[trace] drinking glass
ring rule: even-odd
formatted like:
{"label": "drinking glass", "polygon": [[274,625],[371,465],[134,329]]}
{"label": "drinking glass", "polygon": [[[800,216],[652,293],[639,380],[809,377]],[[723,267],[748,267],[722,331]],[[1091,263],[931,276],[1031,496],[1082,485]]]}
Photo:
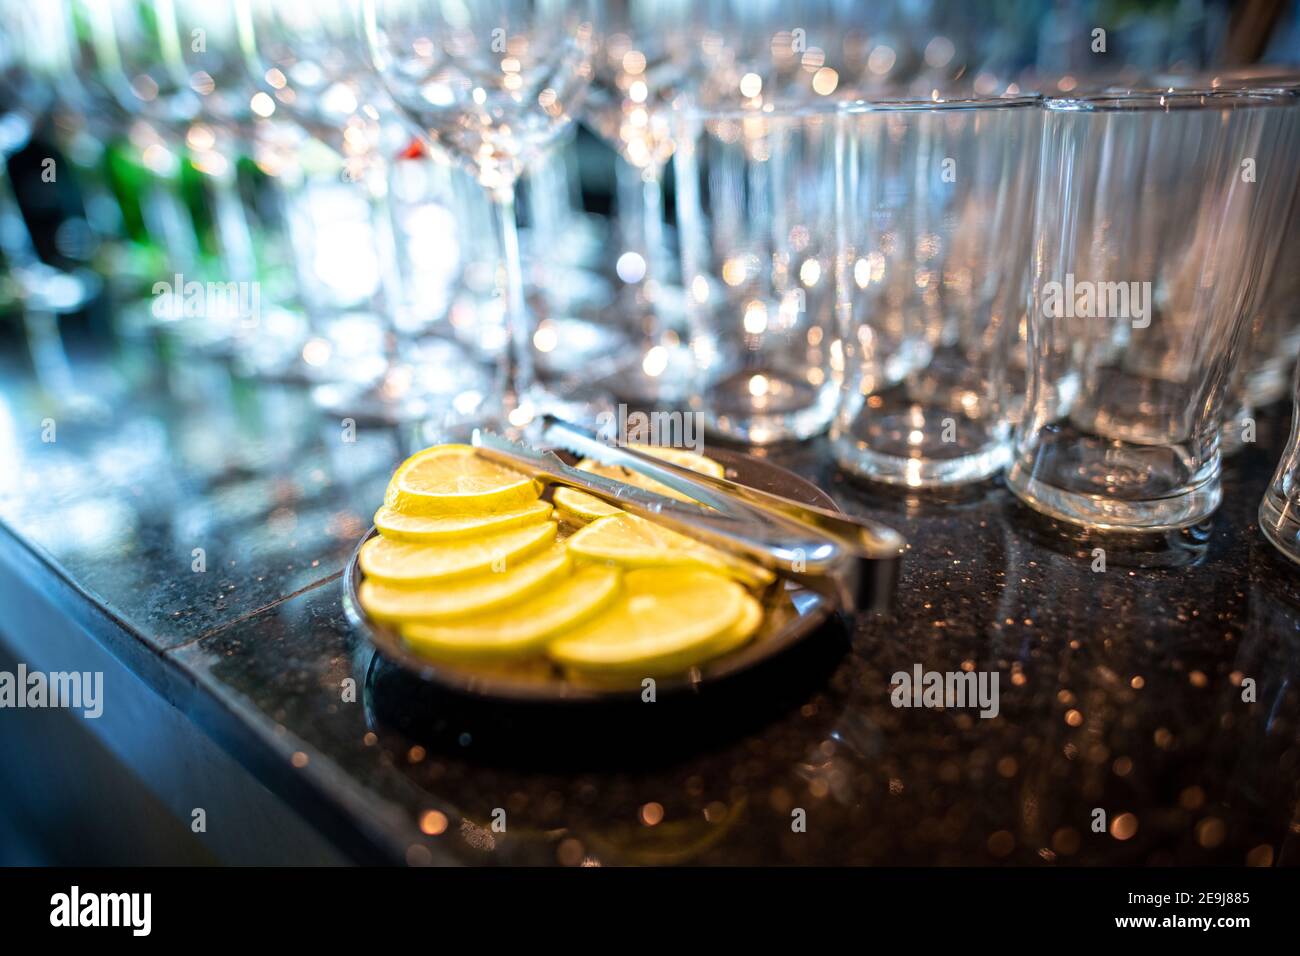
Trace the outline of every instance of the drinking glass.
{"label": "drinking glass", "polygon": [[690,364],[675,291],[670,288],[676,277],[667,257],[669,239],[665,229],[663,175],[674,149],[670,105],[692,78],[696,57],[691,3],[680,0],[613,0],[599,5],[596,49],[593,59],[593,82],[583,112],[587,124],[619,154],[618,217],[630,235],[616,269],[626,286],[619,306],[628,321],[629,346],[608,382],[617,395],[636,401],[679,401],[690,387]]}
{"label": "drinking glass", "polygon": [[843,378],[830,444],[839,466],[877,481],[914,487],[949,485],[981,480],[1001,470],[1007,462],[1017,391],[1009,371],[1011,354],[1024,346],[1019,334],[1024,315],[1041,115],[1036,97],[853,103],[842,108],[840,287]]}
{"label": "drinking glass", "polygon": [[[67,0],[58,7],[64,21],[56,28],[49,25],[54,11],[45,12],[47,27],[58,31],[48,44],[51,55],[61,56],[74,75],[64,88],[68,101],[84,116],[88,128],[107,145],[107,174],[124,228],[132,241],[135,287],[148,292],[163,269],[190,274],[200,270],[197,230],[181,195],[180,156],[137,106],[125,87],[111,10],[105,0]],[[118,308],[117,326],[127,332],[151,328],[158,319],[150,303],[141,308],[134,303]],[[125,278],[115,266],[113,281]]]}
{"label": "drinking glass", "polygon": [[544,390],[534,376],[532,351],[535,328],[525,301],[515,208],[515,185],[529,162],[541,153],[572,118],[591,76],[592,5],[572,0],[477,0],[473,5],[444,0],[362,0],[362,34],[373,68],[396,104],[436,148],[467,167],[492,199],[504,265],[508,343],[502,353],[497,394],[504,426],[523,430],[543,411],[562,407],[557,397]]}
{"label": "drinking glass", "polygon": [[[240,0],[248,7],[246,51],[267,84],[262,111],[291,130],[280,129],[279,179],[287,184],[283,204],[295,254],[294,264],[313,334],[302,347],[300,366],[313,384],[313,399],[324,411],[360,421],[396,424],[419,420],[449,426],[457,401],[473,405],[483,389],[479,368],[458,345],[446,340],[416,341],[415,331],[426,324],[417,320],[410,273],[404,270],[401,214],[423,201],[438,170],[427,164],[401,158],[412,140],[370,68],[356,38],[360,0]],[[458,258],[455,233],[448,234],[444,218],[435,263],[424,275],[433,281]],[[420,179],[396,173],[398,163],[419,164],[428,175]],[[426,306],[434,306],[434,290],[425,282]],[[406,201],[421,192],[418,202]]]}
{"label": "drinking glass", "polygon": [[[1225,455],[1240,448],[1252,433],[1255,409],[1269,405],[1287,395],[1291,372],[1300,350],[1300,271],[1289,266],[1300,253],[1300,195],[1295,197],[1276,235],[1281,247],[1272,269],[1261,278],[1258,305],[1248,318],[1247,344],[1231,377],[1222,438]],[[1157,84],[1164,89],[1205,89],[1245,91],[1263,89],[1290,90],[1294,99],[1293,110],[1300,110],[1300,70],[1267,64],[1192,73],[1159,75]],[[1290,152],[1291,167],[1283,174],[1300,178],[1300,144]]]}
{"label": "drinking glass", "polygon": [[1258,518],[1261,530],[1269,541],[1291,560],[1300,563],[1300,362],[1292,374],[1293,409],[1289,439],[1270,484],[1266,490],[1258,511]]}
{"label": "drinking glass", "polygon": [[206,0],[154,0],[153,16],[167,75],[185,77],[189,91],[196,95],[194,121],[186,129],[186,142],[196,167],[217,185],[213,191],[216,232],[220,239],[223,265],[230,270],[231,279],[256,282],[260,275],[252,231],[238,181],[238,162],[249,153],[248,139],[255,116],[250,105],[258,88],[244,56],[239,3],[212,4]]}
{"label": "drinking glass", "polygon": [[[1225,455],[1235,451],[1254,438],[1255,410],[1272,404],[1287,395],[1290,372],[1300,354],[1300,272],[1294,265],[1300,256],[1300,191],[1298,187],[1278,223],[1255,222],[1254,229],[1269,228],[1275,230],[1270,240],[1278,245],[1278,253],[1269,269],[1261,276],[1257,303],[1247,318],[1247,342],[1241,358],[1231,376],[1226,419],[1222,435]],[[1290,145],[1282,150],[1283,169],[1278,174],[1293,182],[1300,180],[1300,74],[1292,73],[1290,80],[1275,87],[1291,93]]]}
{"label": "drinking glass", "polygon": [[[1300,194],[1298,190],[1279,234],[1281,250],[1270,276],[1263,282],[1259,307],[1251,322],[1251,333],[1240,384],[1241,404],[1247,411],[1273,403],[1286,395],[1290,378],[1289,374],[1300,352],[1300,271],[1286,264],[1296,262],[1300,252]],[[1217,89],[1276,88],[1291,91],[1294,96],[1293,111],[1300,110],[1300,70],[1267,65],[1216,72],[1210,83]],[[1289,153],[1291,178],[1300,177],[1300,146]]]}
{"label": "drinking glass", "polygon": [[1166,530],[1189,526],[1209,517],[1220,501],[1220,430],[1228,376],[1244,345],[1246,321],[1277,251],[1275,233],[1296,184],[1283,175],[1289,96],[1281,93],[1139,92],[1047,99],[1036,213],[1028,341],[1030,358],[1026,411],[1017,429],[1008,484],[1029,505],[1053,517],[1105,530]]}
{"label": "drinking glass", "polygon": [[32,132],[52,102],[52,90],[24,56],[22,13],[5,5],[0,10],[10,20],[0,34],[0,284],[7,314],[11,305],[21,319],[36,378],[63,407],[83,405],[63,344],[58,318],[81,309],[94,292],[92,277],[52,266],[41,258],[9,176],[9,159],[29,144]]}
{"label": "drinking glass", "polygon": [[[1281,247],[1276,266],[1263,284],[1259,308],[1251,323],[1251,333],[1241,386],[1247,408],[1264,407],[1282,398],[1287,393],[1288,373],[1300,352],[1300,270],[1293,267],[1300,258],[1300,194],[1293,201],[1277,239]],[[1300,176],[1300,166],[1292,165],[1291,177]],[[1292,154],[1293,164],[1300,163],[1300,150]],[[1292,110],[1300,110],[1300,94],[1298,94]]]}
{"label": "drinking glass", "polygon": [[[252,24],[246,0],[214,5],[207,0],[154,0],[168,67],[188,78],[189,87],[198,97],[198,116],[188,128],[185,141],[194,166],[212,183],[212,212],[225,278],[247,283],[250,290],[256,289],[256,308],[231,323],[229,348],[236,373],[264,379],[300,382],[301,350],[307,335],[307,324],[283,246],[271,228],[280,226],[279,216],[265,214],[277,208],[285,178],[266,174],[267,166],[257,164],[259,135],[263,137],[274,120],[268,119],[266,86],[262,71],[249,55]],[[245,201],[259,192],[266,193],[266,202]],[[214,303],[209,304],[204,320],[211,323]]]}
{"label": "drinking glass", "polygon": [[[531,164],[523,184],[526,228],[521,229],[520,241],[528,300],[538,317],[533,341],[538,375],[561,394],[572,394],[580,390],[610,390],[612,370],[627,365],[628,339],[619,322],[614,284],[610,277],[611,219],[584,210],[580,169],[589,146],[571,126],[549,151]],[[495,264],[495,240],[490,253]]]}
{"label": "drinking glass", "polygon": [[[251,237],[237,177],[238,143],[205,123],[205,101],[216,93],[216,77],[187,63],[186,56],[207,47],[209,29],[214,46],[234,43],[235,26],[233,7],[211,4],[201,34],[186,33],[182,44],[176,4],[170,0],[79,0],[87,17],[101,81],[113,95],[123,111],[145,123],[132,131],[139,140],[151,140],[141,148],[152,171],[169,178],[176,177],[186,154],[199,174],[205,201],[211,202],[214,254],[210,278],[252,289],[257,280]],[[223,297],[210,297],[200,315],[174,313],[178,295],[156,298],[151,315],[176,331],[180,342],[197,350],[226,355],[233,350],[239,331],[254,323],[249,306]],[[196,279],[191,270],[203,271],[206,264],[179,235],[175,246],[168,245],[169,263],[185,284]],[[177,210],[167,208],[168,223],[159,225],[171,239]],[[220,95],[209,102],[224,102]]]}
{"label": "drinking glass", "polygon": [[674,163],[678,224],[695,381],[691,403],[712,430],[732,439],[757,444],[807,438],[826,429],[834,410],[836,387],[833,359],[837,349],[835,322],[836,280],[835,193],[837,124],[834,109],[719,109],[686,106],[678,114]]}
{"label": "drinking glass", "polygon": [[878,88],[888,82],[896,84],[905,60],[920,60],[906,51],[905,38],[894,33],[902,13],[893,5],[871,5],[832,0],[804,0],[796,4],[774,0],[708,0],[696,5],[700,10],[697,44],[702,61],[692,88],[695,100],[714,107],[741,97],[791,105],[819,101],[822,97],[855,98],[869,85]]}

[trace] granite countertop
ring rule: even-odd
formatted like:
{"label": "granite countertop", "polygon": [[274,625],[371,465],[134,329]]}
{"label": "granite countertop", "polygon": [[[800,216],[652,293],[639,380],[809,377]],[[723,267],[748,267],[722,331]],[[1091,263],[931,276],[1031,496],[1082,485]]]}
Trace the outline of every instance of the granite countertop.
{"label": "granite countertop", "polygon": [[[171,699],[308,820],[329,822],[324,835],[355,858],[401,862],[612,864],[1271,864],[1300,862],[1300,689],[1300,572],[1279,558],[1257,530],[1254,513],[1287,433],[1289,408],[1261,412],[1257,441],[1225,463],[1224,504],[1209,527],[1145,550],[1106,542],[1106,570],[1096,570],[1095,542],[1038,519],[995,482],[947,500],[882,492],[837,475],[823,440],[766,454],[828,490],[845,509],[892,523],[911,542],[891,617],[829,627],[781,661],[720,689],[625,712],[489,707],[449,697],[380,660],[342,615],[340,571],[378,503],[392,466],[421,442],[420,435],[363,427],[347,442],[339,423],[320,417],[301,388],[233,380],[219,364],[190,359],[160,366],[146,347],[127,345],[78,367],[76,381],[87,400],[61,406],[20,371],[0,375],[0,454],[13,456],[0,475],[0,547],[28,549],[121,627],[123,659],[149,662],[144,676],[189,689]],[[1000,715],[892,707],[890,675],[912,668],[998,672]],[[1105,832],[1093,832],[1096,809],[1106,811]],[[57,440],[41,441],[51,419]]]}

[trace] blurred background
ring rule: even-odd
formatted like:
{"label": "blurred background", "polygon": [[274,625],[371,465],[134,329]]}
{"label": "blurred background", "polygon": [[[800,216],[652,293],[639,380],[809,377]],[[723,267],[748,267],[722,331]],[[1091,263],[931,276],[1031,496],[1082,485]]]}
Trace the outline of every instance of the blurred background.
{"label": "blurred background", "polygon": [[[338,566],[367,526],[395,460],[443,435],[452,415],[472,420],[506,339],[497,242],[483,189],[461,167],[433,163],[419,138],[401,123],[373,123],[339,85],[321,85],[301,57],[296,70],[265,69],[265,87],[228,107],[209,97],[202,116],[170,113],[183,99],[159,88],[161,77],[128,61],[136,49],[118,22],[118,52],[108,51],[94,0],[0,0],[0,356],[0,516],[103,595],[115,615],[179,645],[275,597],[260,582],[276,573],[286,594]],[[730,50],[713,67],[732,87],[745,54],[736,37],[756,37],[771,83],[805,98],[967,91],[982,95],[1081,89],[1095,83],[1157,84],[1161,75],[1300,62],[1300,0],[969,0],[664,2],[665,25],[697,17],[703,51]],[[671,332],[681,312],[673,166],[635,106],[646,99],[644,59],[596,79],[578,119],[523,174],[516,202],[525,291],[537,325],[531,341],[542,377],[605,385],[620,398],[646,404],[666,397],[651,386],[672,379],[668,338],[640,336],[646,317]],[[72,835],[53,824],[84,781],[35,771],[40,755],[87,749],[85,725],[70,717],[35,733],[0,733],[0,768],[30,766],[24,778],[0,773],[0,863],[150,858],[206,860],[181,823],[158,824],[138,778],[95,766],[96,799],[116,810],[117,829],[99,827],[100,847],[57,845]],[[255,348],[244,347],[238,315],[187,316],[168,284],[181,275],[234,283],[253,279],[261,301]],[[241,558],[237,594],[185,593],[151,572],[199,539],[225,542]],[[42,472],[24,445],[46,419],[58,423],[60,448]],[[339,453],[339,420],[388,427],[362,431],[346,456]],[[642,343],[639,379],[615,363],[628,339]],[[219,42],[223,2],[206,4],[211,42]],[[363,190],[376,155],[385,167],[381,192]],[[273,41],[296,34],[294,23],[270,22],[263,34]],[[373,202],[380,200],[392,235],[376,239]],[[30,501],[37,486],[55,508],[39,514]],[[196,71],[214,85],[197,91],[207,98],[227,78]],[[230,132],[262,120],[254,140]],[[25,623],[0,620],[0,639]],[[258,54],[281,63],[274,41]],[[95,430],[115,418],[109,441]]]}
{"label": "blurred background", "polygon": [[[0,266],[0,363],[39,366],[45,377],[63,375],[60,344],[68,356],[111,344],[140,325],[130,316],[110,316],[112,293],[127,301],[178,265],[162,246],[166,229],[190,231],[184,240],[199,262],[219,256],[223,198],[212,189],[214,156],[202,127],[191,131],[185,150],[149,140],[157,131],[107,114],[82,116],[74,109],[86,96],[34,75],[28,32],[18,28],[21,4],[5,4],[0,29],[0,57],[7,79],[0,87],[0,148],[13,192],[0,211],[0,260],[22,259],[29,242],[40,262],[35,275]],[[818,94],[851,85],[864,94],[962,88],[982,94],[1038,90],[1071,91],[1102,73],[1107,83],[1217,67],[1293,62],[1300,57],[1300,5],[1290,0],[921,0],[863,4],[833,0],[809,5],[800,22],[834,24],[818,37],[773,36],[772,61],[780,63],[782,43],[799,52],[801,80]],[[543,319],[535,345],[559,365],[578,368],[606,343],[581,320],[608,307],[648,278],[647,236],[665,247],[660,263],[674,264],[672,163],[663,165],[663,193],[659,198],[667,234],[645,229],[642,181],[625,147],[621,156],[593,108],[521,182],[518,212],[530,275],[550,268],[548,288],[530,288]],[[407,329],[463,329],[490,349],[500,332],[484,328],[474,312],[497,270],[492,235],[454,226],[487,216],[465,173],[449,167],[431,178],[423,149],[413,135],[394,147],[400,258],[411,269],[405,293],[411,306],[397,316]],[[380,264],[357,259],[356,211],[340,189],[336,197],[317,191],[311,268],[328,279],[326,294],[356,297],[353,287],[372,283]],[[277,221],[269,179],[281,173],[265,142],[237,157],[234,181],[247,210]],[[288,252],[252,222],[254,238],[276,248],[256,250],[265,301],[292,278]],[[165,229],[157,224],[156,183],[158,177],[176,182],[183,207]],[[754,0],[731,11],[757,24],[792,19],[777,0]],[[310,342],[307,363],[325,364],[338,342]],[[57,327],[20,315],[23,298],[39,313],[57,316]],[[1088,38],[1098,25],[1106,30],[1106,54],[1095,55]],[[86,15],[74,2],[61,15],[73,19]],[[305,344],[286,327],[285,347]]]}

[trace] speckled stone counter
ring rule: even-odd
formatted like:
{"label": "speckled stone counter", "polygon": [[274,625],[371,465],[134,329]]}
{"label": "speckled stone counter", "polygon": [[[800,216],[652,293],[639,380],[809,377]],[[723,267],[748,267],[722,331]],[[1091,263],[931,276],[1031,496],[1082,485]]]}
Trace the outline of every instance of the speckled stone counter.
{"label": "speckled stone counter", "polygon": [[[1262,412],[1257,441],[1226,463],[1224,505],[1209,526],[1157,546],[1089,540],[1038,519],[996,483],[945,501],[879,491],[837,475],[822,441],[767,454],[827,489],[844,508],[894,524],[911,542],[892,616],[828,628],[789,656],[718,690],[619,711],[504,709],[449,697],[380,660],[342,616],[339,573],[380,498],[390,470],[420,437],[366,428],[344,442],[338,422],[321,418],[301,389],[232,380],[218,363],[180,361],[162,371],[143,346],[78,366],[82,403],[60,407],[21,369],[7,368],[0,385],[1,548],[32,553],[50,574],[73,586],[61,608],[85,601],[121,629],[112,650],[349,859],[406,862],[589,864],[1272,864],[1300,862],[1300,572],[1279,559],[1255,527],[1255,510],[1284,438],[1290,409]],[[915,667],[999,673],[1000,714],[892,707],[890,675]],[[1107,548],[1101,571],[1093,548]],[[41,440],[51,420],[57,440]]]}

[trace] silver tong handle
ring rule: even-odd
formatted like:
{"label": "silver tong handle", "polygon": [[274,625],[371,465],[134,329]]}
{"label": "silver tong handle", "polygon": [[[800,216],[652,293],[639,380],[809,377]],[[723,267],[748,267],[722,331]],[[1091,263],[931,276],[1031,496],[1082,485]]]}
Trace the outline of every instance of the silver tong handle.
{"label": "silver tong handle", "polygon": [[[567,466],[554,454],[481,430],[474,432],[473,443],[482,455],[549,483],[576,488],[618,507],[727,552],[738,553],[828,596],[847,612],[887,610],[894,587],[903,541],[891,528],[872,527],[885,532],[870,553],[858,540],[817,527],[811,519],[801,519],[771,504],[761,505],[733,494],[734,483],[702,484],[695,473],[679,469],[654,474],[640,467],[642,457],[657,466],[663,462],[638,454],[628,466],[653,478],[710,507],[684,502]],[[774,498],[784,506],[804,507],[795,502],[759,492],[760,498]],[[812,509],[818,519],[842,517],[822,509]],[[589,433],[584,436],[605,451],[611,448]],[[591,457],[604,459],[594,446]],[[575,428],[573,439],[585,437]],[[859,519],[848,519],[856,529]]]}
{"label": "silver tong handle", "polygon": [[575,469],[563,463],[553,452],[539,450],[491,432],[476,430],[471,441],[481,455],[546,482],[581,490],[628,512],[655,522],[728,553],[739,554],[767,568],[841,599],[835,584],[842,566],[852,561],[850,552],[837,540],[792,521],[749,510],[742,502],[738,513],[711,511],[693,503],[680,501],[618,481]]}
{"label": "silver tong handle", "polygon": [[822,507],[801,502],[712,475],[693,471],[630,447],[610,444],[593,432],[548,414],[543,437],[550,443],[578,454],[640,473],[719,511],[733,513],[735,499],[766,512],[788,518],[823,532],[843,539],[865,558],[887,560],[901,556],[906,547],[906,540],[894,529],[882,524]]}

